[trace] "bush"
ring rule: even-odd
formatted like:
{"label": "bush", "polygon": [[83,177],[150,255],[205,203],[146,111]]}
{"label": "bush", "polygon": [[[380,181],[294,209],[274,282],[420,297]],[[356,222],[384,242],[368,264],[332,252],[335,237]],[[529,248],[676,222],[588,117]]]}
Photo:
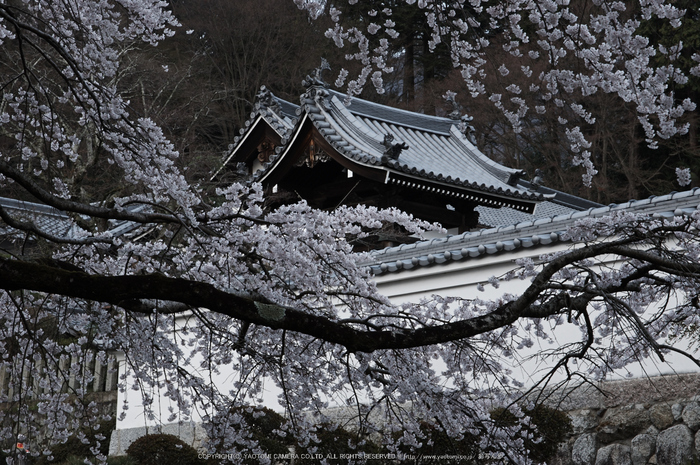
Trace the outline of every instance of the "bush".
{"label": "bush", "polygon": [[[228,424],[230,419],[226,416],[240,416],[250,435],[248,438],[257,444],[252,448],[247,448],[238,443],[235,447],[241,452],[252,455],[259,453],[278,457],[290,453],[289,447],[295,443],[292,434],[279,434],[283,431],[286,421],[282,415],[266,407],[238,406],[232,408],[226,413],[216,419],[217,424]],[[258,465],[261,461],[257,456],[242,459],[240,463],[244,465]],[[226,453],[230,451],[220,444],[215,447],[217,453]],[[230,426],[235,428],[235,424]]]}
{"label": "bush", "polygon": [[74,457],[82,457],[82,460],[87,457],[94,457],[90,449],[90,444],[84,444],[79,439],[72,435],[65,443],[61,443],[50,446],[51,452],[51,456],[54,460],[49,460],[49,456],[43,455],[37,457],[35,464],[39,465],[60,464],[67,462]]}
{"label": "bush", "polygon": [[134,459],[128,456],[111,456],[113,457],[108,457],[107,464],[108,465],[137,465]]}
{"label": "bush", "polygon": [[[268,455],[279,457],[290,453],[290,448],[294,445],[294,453],[298,455],[306,454],[313,450],[315,454],[321,454],[325,457],[339,454],[364,452],[369,453],[381,453],[381,447],[368,442],[357,448],[350,447],[349,443],[357,443],[357,435],[350,432],[341,427],[323,426],[318,429],[316,435],[320,442],[311,444],[304,448],[298,446],[296,438],[291,434],[282,435],[278,433],[284,430],[285,418],[277,412],[265,407],[236,407],[229,410],[229,414],[238,414],[242,416],[250,434],[250,439],[257,443],[255,450],[248,450],[244,452],[252,454],[258,452]],[[297,458],[294,462],[301,465],[308,465],[320,463],[320,460],[315,459]],[[247,465],[257,465],[261,461],[256,458],[245,458],[241,463]],[[216,452],[224,452],[220,446]],[[286,463],[287,461],[280,459],[278,463]],[[331,464],[338,461],[330,460]],[[378,465],[382,463],[374,462]]]}
{"label": "bush", "polygon": [[[307,448],[302,450],[297,446],[297,453],[310,453],[312,449],[315,454],[321,454],[324,458],[329,457],[328,463],[340,463],[347,462],[347,460],[338,460],[339,454],[356,454],[362,452],[369,454],[374,454],[383,452],[381,447],[374,443],[366,441],[360,446],[350,447],[358,443],[358,435],[347,430],[342,427],[331,425],[321,425],[315,433],[320,442],[316,443],[311,443]],[[321,459],[301,459],[294,462],[301,464],[321,464]],[[371,463],[378,465],[382,465],[382,461],[372,460]]]}
{"label": "bush", "polygon": [[83,457],[79,457],[74,455],[68,457],[68,459],[60,464],[58,465],[85,465],[85,462]]}
{"label": "bush", "polygon": [[53,460],[49,461],[48,456],[43,454],[35,459],[35,465],[52,465],[66,463],[72,463],[73,458],[78,458],[81,463],[87,458],[93,458],[94,456],[90,449],[96,444],[97,439],[96,435],[102,435],[106,439],[100,440],[100,453],[106,456],[109,450],[109,438],[116,425],[116,420],[101,423],[99,429],[95,430],[88,428],[83,431],[90,443],[85,444],[74,435],[69,437],[65,443],[54,444],[49,447],[52,453]]}
{"label": "bush", "polygon": [[[566,413],[559,410],[542,405],[536,405],[532,410],[524,410],[524,413],[530,417],[531,423],[535,425],[537,431],[529,435],[524,444],[530,452],[530,458],[537,463],[543,463],[548,461],[554,457],[560,444],[566,440],[572,433],[573,429],[570,418]],[[504,409],[498,409],[492,413],[492,418],[506,426],[511,425],[515,425],[516,419],[512,413]],[[534,441],[542,439],[537,443]]]}
{"label": "bush", "polygon": [[[400,447],[401,452],[422,457],[416,461],[410,459],[399,462],[403,465],[421,464],[460,465],[477,465],[503,463],[500,457],[500,452],[497,444],[484,450],[479,447],[480,437],[467,434],[462,439],[458,441],[448,436],[443,429],[436,425],[428,422],[421,422],[420,429],[425,437],[419,441],[424,445],[420,448]],[[536,427],[525,429],[530,433],[525,440],[525,446],[529,453],[529,458],[536,463],[544,463],[554,458],[560,444],[570,436],[573,430],[570,419],[566,413],[543,405],[538,405],[531,409],[523,412],[530,417],[531,423]],[[500,408],[491,412],[491,418],[496,425],[504,427],[517,425],[517,418],[508,410]],[[459,460],[427,459],[432,455],[436,456],[447,455],[453,455],[460,456]]]}
{"label": "bush", "polygon": [[[468,465],[482,463],[477,460],[480,452],[474,436],[469,435],[465,435],[463,439],[458,441],[450,437],[444,430],[433,424],[425,421],[420,423],[420,431],[426,438],[419,441],[423,444],[421,448],[414,448],[403,445],[400,449],[402,453],[422,457],[416,461],[409,459],[399,462],[406,465],[417,463],[423,465],[435,464],[446,465]],[[451,459],[437,458],[436,456],[451,455],[460,456],[460,459]],[[434,455],[435,458],[429,458]],[[401,434],[396,435],[398,438]]]}
{"label": "bush", "polygon": [[137,465],[199,465],[203,463],[198,457],[198,452],[176,436],[167,434],[153,434],[140,437],[130,445],[126,452],[129,457],[133,458]]}
{"label": "bush", "polygon": [[266,407],[258,408],[245,408],[241,407],[234,410],[242,415],[245,421],[249,426],[251,434],[251,439],[255,440],[262,451],[266,454],[285,454],[289,453],[289,446],[293,443],[293,439],[289,434],[285,437],[280,436],[277,432],[281,430],[286,420],[278,413]]}

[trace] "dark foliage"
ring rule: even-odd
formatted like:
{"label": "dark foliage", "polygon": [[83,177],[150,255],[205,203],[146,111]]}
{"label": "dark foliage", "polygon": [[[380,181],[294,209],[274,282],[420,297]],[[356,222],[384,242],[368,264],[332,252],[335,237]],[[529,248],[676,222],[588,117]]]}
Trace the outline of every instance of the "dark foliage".
{"label": "dark foliage", "polygon": [[[380,446],[373,442],[358,436],[358,434],[352,432],[342,427],[336,427],[332,425],[322,425],[316,433],[319,443],[311,444],[302,452],[312,454],[316,457],[321,456],[328,459],[332,463],[337,463],[341,454],[357,454],[361,453],[370,454],[378,454],[383,452]],[[322,464],[321,459],[302,459],[297,463],[304,464]],[[372,460],[375,465],[382,465],[382,461]]]}
{"label": "dark foliage", "polygon": [[[474,465],[485,462],[480,461],[484,457],[479,455],[478,437],[471,435],[467,435],[461,440],[456,440],[452,438],[441,428],[437,425],[427,422],[421,422],[421,432],[425,437],[421,439],[422,447],[418,448],[403,447],[401,452],[417,458],[413,459],[407,459],[399,462],[406,465],[420,464],[423,465],[439,464],[450,465]],[[444,458],[447,456],[455,456],[454,460]]]}
{"label": "dark foliage", "polygon": [[[529,410],[525,410],[535,428],[527,428],[528,433],[525,445],[530,454],[530,458],[539,463],[547,462],[555,456],[558,446],[572,434],[573,430],[570,418],[565,412],[540,404]],[[493,419],[505,425],[516,425],[516,419],[512,412],[502,409],[498,409],[492,413]]]}
{"label": "dark foliage", "polygon": [[138,465],[159,465],[163,464],[172,465],[199,465],[205,463],[198,458],[198,452],[176,436],[167,434],[153,434],[141,437],[132,443],[127,450],[127,455],[133,458]]}
{"label": "dark foliage", "polygon": [[[280,435],[280,431],[282,431],[285,420],[280,414],[268,408],[241,408],[233,410],[242,415],[247,424],[250,425],[251,439],[257,442],[258,446],[263,454],[276,455],[283,455],[289,453],[289,445],[293,444],[293,438],[290,436],[284,436]],[[244,463],[258,463],[257,460],[248,459]]]}
{"label": "dark foliage", "polygon": [[[50,446],[51,456],[41,455],[34,460],[34,465],[43,465],[56,464],[69,461],[74,458],[78,458],[82,460],[95,457],[91,450],[99,441],[99,449],[100,454],[107,456],[109,449],[109,440],[111,433],[115,428],[116,422],[114,420],[107,422],[103,422],[98,430],[88,428],[69,437],[65,443],[61,443]],[[80,439],[81,433],[85,436],[85,441]],[[52,457],[51,461],[48,457]]]}

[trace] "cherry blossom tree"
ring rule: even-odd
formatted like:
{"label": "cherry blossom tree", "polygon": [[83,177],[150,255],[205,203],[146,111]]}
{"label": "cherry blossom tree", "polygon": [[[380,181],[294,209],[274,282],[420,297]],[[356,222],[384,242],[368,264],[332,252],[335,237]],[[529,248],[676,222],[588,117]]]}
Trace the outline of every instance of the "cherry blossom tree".
{"label": "cherry blossom tree", "polygon": [[[178,155],[153,121],[134,113],[117,86],[122,57],[134,43],[158,44],[178,23],[161,0],[9,0],[0,2],[0,184],[4,192],[66,212],[74,221],[71,235],[56,235],[31,219],[0,208],[5,243],[14,239],[17,246],[0,251],[0,364],[11,387],[0,394],[0,439],[6,443],[21,434],[42,442],[32,453],[50,455],[51,445],[104,419],[86,389],[94,374],[81,368],[93,358],[104,360],[110,352],[122,352],[131,375],[120,388],[142,392],[145,417],[156,417],[159,389],[173,404],[171,421],[187,419],[199,411],[207,422],[213,448],[223,451],[256,450],[244,418],[235,409],[259,403],[267,384],[275,385],[286,420],[279,434],[291,436],[303,447],[312,447],[318,431],[334,421],[324,414],[326,407],[343,404],[353,418],[358,442],[380,431],[388,451],[420,446],[424,422],[456,439],[474,435],[479,448],[515,463],[530,463],[520,427],[528,424],[519,407],[521,385],[505,364],[521,362],[518,350],[550,337],[547,328],[570,324],[579,328],[581,337],[541,354],[552,366],[543,384],[555,373],[596,379],[654,353],[660,357],[679,349],[665,342],[676,328],[698,325],[696,290],[700,287],[700,250],[698,214],[667,219],[628,215],[580,222],[569,234],[584,247],[522,263],[509,275],[491,278],[489,285],[516,278],[531,280],[522,293],[493,299],[440,297],[397,306],[379,293],[364,263],[368,256],[353,252],[353,243],[390,221],[417,235],[432,227],[397,211],[359,207],[317,212],[302,202],[268,211],[260,185],[233,184],[210,194],[184,179],[175,162]],[[648,134],[671,134],[675,115],[692,104],[671,102],[664,90],[673,68],[650,69],[646,60],[651,51],[634,36],[633,19],[624,19],[620,3],[599,3],[582,24],[566,6],[549,2],[502,2],[483,10],[484,24],[459,16],[461,3],[420,1],[418,6],[433,16],[435,40],[450,40],[465,78],[477,93],[486,38],[473,39],[470,27],[509,37],[514,51],[535,33],[554,64],[570,47],[591,63],[589,76],[571,76],[555,68],[541,77],[556,101],[555,89],[607,90],[637,101],[642,120],[662,122]],[[102,160],[100,175],[120,178],[121,190],[115,195],[86,201],[72,172],[89,151]],[[334,38],[360,44],[360,59],[368,62],[361,79],[383,72],[383,49],[365,50],[362,30],[345,31],[338,25]],[[508,406],[522,424],[507,426],[494,421],[490,413],[497,404]],[[643,2],[644,12],[681,20],[681,12],[661,2]],[[211,384],[209,373],[231,372],[225,386]],[[518,99],[501,97],[506,111],[519,115]],[[585,140],[572,128],[571,140],[582,148],[581,163],[585,163]],[[105,462],[98,445],[108,438],[96,437],[93,462]],[[636,57],[621,71],[617,60],[630,52]],[[313,12],[322,5],[307,1],[303,6]],[[623,261],[620,266],[609,266],[611,256]],[[389,19],[377,25],[391,30]]]}

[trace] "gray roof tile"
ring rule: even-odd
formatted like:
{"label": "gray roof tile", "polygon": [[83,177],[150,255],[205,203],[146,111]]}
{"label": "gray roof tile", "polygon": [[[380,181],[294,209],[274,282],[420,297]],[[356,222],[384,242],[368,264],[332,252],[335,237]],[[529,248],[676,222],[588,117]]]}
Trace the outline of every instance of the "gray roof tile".
{"label": "gray roof tile", "polygon": [[677,216],[694,214],[700,207],[700,187],[689,191],[660,196],[638,201],[634,200],[618,205],[614,204],[556,216],[549,218],[541,218],[519,223],[471,232],[445,238],[419,242],[412,244],[413,248],[409,250],[396,247],[372,252],[372,259],[365,264],[376,274],[382,274],[387,272],[389,264],[409,260],[422,266],[432,265],[429,257],[439,254],[451,261],[462,260],[505,251],[510,251],[569,240],[566,234],[567,229],[582,217],[601,217],[619,211],[626,211],[670,218]]}
{"label": "gray roof tile", "polygon": [[[42,204],[0,197],[0,207],[13,218],[22,222],[31,223],[41,231],[51,236],[69,239],[75,239],[82,236],[84,232],[68,214],[55,208]],[[114,236],[120,236],[132,231],[141,225],[125,221],[111,221],[109,232]],[[13,239],[24,237],[24,234],[6,225],[0,219],[0,238]],[[144,206],[130,206],[129,210],[144,211]]]}

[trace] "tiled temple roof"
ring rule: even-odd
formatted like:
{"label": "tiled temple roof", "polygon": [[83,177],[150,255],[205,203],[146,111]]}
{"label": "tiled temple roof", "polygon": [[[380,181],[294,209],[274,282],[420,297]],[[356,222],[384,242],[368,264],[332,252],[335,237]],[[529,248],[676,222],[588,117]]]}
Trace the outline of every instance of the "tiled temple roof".
{"label": "tiled temple roof", "polygon": [[[267,162],[252,175],[252,181],[264,182],[290,153],[294,141],[301,138],[300,133],[311,125],[340,156],[353,163],[381,172],[385,183],[431,192],[492,207],[509,207],[518,211],[531,212],[536,204],[552,196],[530,189],[517,182],[524,172],[503,166],[489,159],[475,147],[464,132],[460,120],[426,115],[393,108],[356,98],[348,101],[347,96],[320,86],[312,86],[301,98],[301,105],[297,106],[276,97],[264,88],[260,93],[254,110],[241,133],[235,140],[231,151],[224,161],[224,166],[236,158],[236,150],[259,125],[266,124],[280,136],[281,142]],[[290,114],[293,107],[295,115]]]}
{"label": "tiled temple roof", "polygon": [[544,218],[442,238],[402,245],[372,252],[372,260],[365,264],[377,275],[471,259],[483,256],[509,252],[537,246],[569,241],[566,235],[567,229],[580,219],[588,217],[600,217],[623,211],[671,218],[675,216],[689,215],[700,208],[700,187],[689,191],[681,192],[640,200],[632,200],[628,202],[573,212],[548,218]]}
{"label": "tiled temple roof", "polygon": [[[603,205],[575,196],[543,186],[537,186],[536,190],[541,193],[555,196],[551,199],[539,202],[532,213],[521,212],[507,207],[499,208],[493,208],[482,206],[475,207],[479,214],[479,224],[485,227],[491,227],[506,226],[556,216],[565,215],[594,208],[604,207]],[[532,183],[519,179],[518,184],[529,189],[533,189]]]}
{"label": "tiled temple roof", "polygon": [[[36,228],[50,236],[68,239],[75,239],[83,236],[84,232],[69,215],[55,208],[42,204],[0,197],[0,207],[15,220],[32,223]],[[125,221],[110,221],[110,233],[114,236],[119,236],[132,231],[141,225]],[[7,226],[0,219],[0,238],[13,239],[21,232]],[[135,210],[144,208],[139,206],[130,208]]]}

